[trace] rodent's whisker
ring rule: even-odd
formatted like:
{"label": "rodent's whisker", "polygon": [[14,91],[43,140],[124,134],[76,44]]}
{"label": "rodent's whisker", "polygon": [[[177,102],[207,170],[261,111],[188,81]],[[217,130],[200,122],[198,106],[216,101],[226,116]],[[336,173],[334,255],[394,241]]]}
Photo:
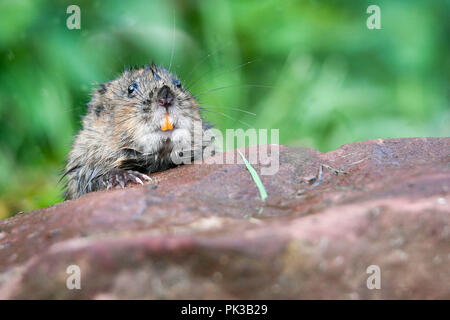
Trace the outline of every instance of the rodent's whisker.
{"label": "rodent's whisker", "polygon": [[236,121],[240,123],[245,125],[250,128],[254,128],[251,125],[241,120],[235,118],[224,113],[215,110],[201,109],[204,111],[215,113],[221,115],[234,121]]}
{"label": "rodent's whisker", "polygon": [[188,83],[187,83],[185,87],[188,88],[191,84],[191,82],[190,77],[195,70],[212,56],[216,54],[224,49],[230,45],[231,45],[232,41],[230,41],[221,47],[208,54],[204,57],[196,64],[194,66],[186,77],[186,80],[190,82]]}
{"label": "rodent's whisker", "polygon": [[206,105],[200,105],[202,109],[212,108],[223,109],[233,110],[238,111],[255,116],[256,116],[256,114],[252,112],[239,108],[229,107],[218,106]]}
{"label": "rodent's whisker", "polygon": [[[193,115],[187,112],[183,111],[185,109],[180,108],[180,111],[181,115],[191,120],[198,121],[202,120],[201,119],[200,117],[196,117]],[[187,107],[186,109],[188,109]]]}
{"label": "rodent's whisker", "polygon": [[230,88],[235,88],[233,87],[240,88],[250,87],[261,88],[273,88],[273,86],[264,85],[252,84],[239,84],[235,85],[232,85],[226,86],[210,89],[206,91],[201,92],[193,96],[196,98],[202,95],[212,92]]}
{"label": "rodent's whisker", "polygon": [[[245,66],[255,62],[259,60],[258,59],[254,59],[241,64],[235,67],[222,72],[214,76],[216,78],[217,78],[223,75],[237,70],[244,67]],[[192,91],[194,88],[198,86],[198,84],[197,84],[203,77],[209,73],[209,72],[203,75],[193,83],[189,85],[188,90]]]}
{"label": "rodent's whisker", "polygon": [[175,19],[175,10],[173,10],[173,22],[172,39],[172,44],[171,57],[168,70],[170,72],[174,56],[175,42],[175,24],[176,26]]}

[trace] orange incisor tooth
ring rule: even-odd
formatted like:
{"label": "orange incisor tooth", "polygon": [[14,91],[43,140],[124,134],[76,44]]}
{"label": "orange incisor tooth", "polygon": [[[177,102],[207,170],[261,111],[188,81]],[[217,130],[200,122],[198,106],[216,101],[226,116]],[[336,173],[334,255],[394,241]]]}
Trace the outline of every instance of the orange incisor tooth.
{"label": "orange incisor tooth", "polygon": [[173,125],[172,120],[169,114],[166,114],[162,124],[161,126],[161,130],[164,131],[171,130],[173,129]]}

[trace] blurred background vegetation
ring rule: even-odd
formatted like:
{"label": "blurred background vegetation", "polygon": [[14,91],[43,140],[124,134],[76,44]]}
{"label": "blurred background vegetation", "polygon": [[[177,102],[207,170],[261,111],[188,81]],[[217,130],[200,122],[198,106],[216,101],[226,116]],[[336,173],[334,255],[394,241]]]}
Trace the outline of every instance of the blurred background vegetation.
{"label": "blurred background vegetation", "polygon": [[[187,83],[193,84],[192,91],[196,93],[222,86],[237,85],[230,88],[201,94],[201,103],[211,106],[235,107],[254,112],[256,117],[228,109],[212,109],[246,122],[256,128],[280,128],[280,143],[313,147],[325,152],[350,142],[378,138],[422,136],[449,136],[450,116],[448,78],[450,71],[449,42],[449,0],[426,1],[421,0],[351,1],[346,0],[300,1],[263,0],[195,1],[87,1],[0,0],[0,218],[61,201],[61,185],[58,179],[73,138],[80,126],[80,118],[85,112],[90,92],[94,85],[115,78],[126,66],[152,62],[168,66],[174,44],[173,70]],[[81,30],[68,30],[66,26],[66,7],[75,3],[81,7]],[[381,7],[382,30],[366,29],[367,8],[372,3]],[[243,127],[240,123],[214,112],[207,112],[204,116],[220,129]],[[251,87],[247,84],[266,85],[270,88]]]}

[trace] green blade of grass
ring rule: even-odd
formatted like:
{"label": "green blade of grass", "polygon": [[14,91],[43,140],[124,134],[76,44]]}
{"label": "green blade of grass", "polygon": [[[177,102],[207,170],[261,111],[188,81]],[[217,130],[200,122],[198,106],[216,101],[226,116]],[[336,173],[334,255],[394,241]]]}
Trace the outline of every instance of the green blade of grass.
{"label": "green blade of grass", "polygon": [[237,150],[244,162],[248,171],[249,171],[259,191],[262,201],[265,201],[267,197],[268,196],[265,188],[258,174],[245,157],[239,150]]}

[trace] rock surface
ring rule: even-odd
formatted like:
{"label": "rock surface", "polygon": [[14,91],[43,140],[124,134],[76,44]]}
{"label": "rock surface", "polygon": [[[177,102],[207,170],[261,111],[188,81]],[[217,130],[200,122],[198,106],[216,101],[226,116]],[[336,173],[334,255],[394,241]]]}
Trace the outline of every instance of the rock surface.
{"label": "rock surface", "polygon": [[[78,199],[0,221],[0,299],[31,298],[65,299],[70,298],[102,299],[106,298],[195,299],[199,298],[286,299],[418,299],[450,298],[449,268],[450,252],[450,138],[412,138],[369,141],[349,144],[325,154],[309,149],[280,146],[280,170],[273,176],[260,176],[269,196],[264,204],[260,200],[257,188],[243,164],[219,165],[187,165],[152,175],[156,184],[88,194]],[[71,265],[79,265],[81,272],[81,290],[70,290],[66,288],[67,268]],[[367,289],[367,279],[373,274],[366,271],[371,265],[379,266],[381,273],[381,289]],[[321,163],[346,172],[337,175],[325,167],[320,184],[312,179],[317,173]],[[252,147],[247,150],[247,157],[256,152],[256,148]],[[254,165],[259,173],[262,166]]]}

